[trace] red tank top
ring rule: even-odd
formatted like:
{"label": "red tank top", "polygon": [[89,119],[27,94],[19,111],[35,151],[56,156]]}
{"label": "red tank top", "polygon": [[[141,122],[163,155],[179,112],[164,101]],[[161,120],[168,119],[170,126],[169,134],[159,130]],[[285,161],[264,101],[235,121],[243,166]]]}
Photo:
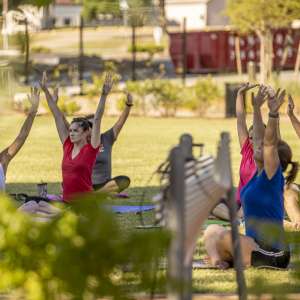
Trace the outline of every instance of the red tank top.
{"label": "red tank top", "polygon": [[74,145],[70,140],[69,136],[63,144],[62,176],[63,180],[63,197],[64,201],[69,202],[72,197],[77,194],[88,192],[92,191],[92,182],[91,178],[92,174],[92,170],[95,162],[99,147],[93,148],[91,144],[87,144],[83,146],[77,156],[72,159],[72,152]]}

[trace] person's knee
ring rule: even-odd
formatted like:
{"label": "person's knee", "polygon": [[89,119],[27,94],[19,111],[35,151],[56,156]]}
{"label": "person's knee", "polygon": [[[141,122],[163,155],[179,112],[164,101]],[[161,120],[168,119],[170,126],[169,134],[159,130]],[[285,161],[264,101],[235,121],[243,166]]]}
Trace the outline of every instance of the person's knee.
{"label": "person's knee", "polygon": [[224,230],[221,234],[220,232],[219,239],[219,243],[225,245],[223,244],[231,245],[232,241],[231,231],[227,230],[225,232]]}
{"label": "person's knee", "polygon": [[[231,257],[232,253],[232,242],[231,231],[227,230],[224,230],[224,231],[220,233],[217,242],[217,248],[219,252],[219,253],[223,254],[222,256],[224,259],[225,253],[230,255]],[[229,255],[226,255],[226,259],[227,257]]]}
{"label": "person's knee", "polygon": [[213,225],[209,225],[205,230],[203,235],[204,241],[211,238],[212,237],[216,237],[220,235],[225,229],[221,226],[216,224],[211,224]]}
{"label": "person's knee", "polygon": [[114,179],[115,182],[118,187],[120,193],[122,191],[129,187],[130,183],[130,178],[127,176],[119,176]]}

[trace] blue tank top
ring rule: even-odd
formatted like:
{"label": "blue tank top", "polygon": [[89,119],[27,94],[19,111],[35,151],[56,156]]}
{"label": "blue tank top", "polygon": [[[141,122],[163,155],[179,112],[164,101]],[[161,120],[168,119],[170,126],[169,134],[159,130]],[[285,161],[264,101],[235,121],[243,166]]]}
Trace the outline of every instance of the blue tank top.
{"label": "blue tank top", "polygon": [[[281,166],[280,165],[272,178],[269,180],[264,169],[260,174],[256,173],[248,183],[241,191],[241,200],[244,213],[246,233],[247,236],[251,237],[259,243],[269,245],[275,248],[280,249],[284,247],[282,239],[283,235],[284,202],[283,197],[284,187],[285,181],[282,172]],[[261,225],[274,226],[277,234],[279,232],[280,236],[276,236],[276,239],[268,230],[266,233],[266,226]]]}

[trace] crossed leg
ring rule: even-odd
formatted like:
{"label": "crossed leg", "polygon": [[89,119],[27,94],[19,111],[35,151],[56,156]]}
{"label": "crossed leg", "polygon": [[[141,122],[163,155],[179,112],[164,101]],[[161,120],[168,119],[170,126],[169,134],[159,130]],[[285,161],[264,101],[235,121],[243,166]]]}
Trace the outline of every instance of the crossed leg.
{"label": "crossed leg", "polygon": [[[219,225],[211,225],[207,227],[204,233],[204,240],[205,248],[211,261],[212,265],[224,269],[228,268],[233,261],[233,251],[232,244],[231,231],[226,229]],[[252,251],[258,249],[258,245],[254,241],[252,238],[240,234],[241,249],[244,268],[251,265],[251,257]]]}
{"label": "crossed leg", "polygon": [[95,191],[101,192],[112,193],[117,192],[119,193],[126,189],[130,184],[130,178],[126,176],[120,175],[122,176],[117,176],[109,180],[102,184],[97,184],[93,186]]}

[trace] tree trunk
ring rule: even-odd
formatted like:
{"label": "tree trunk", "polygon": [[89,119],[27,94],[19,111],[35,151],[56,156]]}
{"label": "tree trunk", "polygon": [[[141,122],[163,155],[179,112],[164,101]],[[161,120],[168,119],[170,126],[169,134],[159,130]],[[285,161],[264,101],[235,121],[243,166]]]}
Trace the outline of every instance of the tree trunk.
{"label": "tree trunk", "polygon": [[273,38],[272,33],[269,29],[265,31],[258,31],[257,34],[260,40],[260,82],[261,84],[265,84],[268,80],[270,77],[272,73],[273,49]]}
{"label": "tree trunk", "polygon": [[236,36],[235,39],[235,56],[236,58],[237,72],[240,77],[242,74],[242,68],[241,57],[240,44],[240,40],[239,36]]}
{"label": "tree trunk", "polygon": [[268,29],[266,33],[267,45],[266,59],[267,63],[267,80],[270,80],[272,76],[273,64],[273,35],[271,31],[269,30]]}
{"label": "tree trunk", "polygon": [[297,55],[295,66],[294,71],[295,76],[297,76],[299,72],[300,64],[300,42],[299,40]]}

